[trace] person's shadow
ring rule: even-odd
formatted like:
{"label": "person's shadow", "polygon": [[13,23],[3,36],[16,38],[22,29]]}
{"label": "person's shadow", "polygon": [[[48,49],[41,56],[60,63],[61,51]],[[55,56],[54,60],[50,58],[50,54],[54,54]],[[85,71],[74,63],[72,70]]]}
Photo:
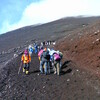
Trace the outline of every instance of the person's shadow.
{"label": "person's shadow", "polygon": [[71,60],[67,60],[69,61],[66,61],[62,64],[61,69],[61,75],[65,75],[65,74],[73,72],[72,71],[72,69],[71,68],[67,68],[69,63],[71,63]]}
{"label": "person's shadow", "polygon": [[39,70],[33,70],[35,71],[30,71],[29,74],[39,73],[41,71]]}
{"label": "person's shadow", "polygon": [[[69,61],[66,61],[62,64],[61,69],[60,75],[64,75],[68,73],[71,73],[72,69],[71,68],[67,68],[69,63],[71,63],[71,60],[67,60]],[[33,74],[41,72],[39,71],[41,70],[37,69],[33,71],[28,72],[30,73],[28,74]],[[51,70],[50,74],[51,74],[55,73]],[[52,68],[51,67],[51,69],[52,69]]]}

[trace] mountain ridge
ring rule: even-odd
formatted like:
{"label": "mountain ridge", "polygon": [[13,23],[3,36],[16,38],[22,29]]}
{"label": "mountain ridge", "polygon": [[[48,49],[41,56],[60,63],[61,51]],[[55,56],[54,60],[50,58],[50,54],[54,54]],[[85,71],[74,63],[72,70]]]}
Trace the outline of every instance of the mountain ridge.
{"label": "mountain ridge", "polygon": [[[6,45],[10,45],[9,46],[7,49],[7,50],[11,48],[13,48],[13,44],[16,48],[16,46],[20,45],[20,43],[24,44],[27,41],[36,39],[41,41],[49,39],[45,37],[49,37],[52,41],[53,40],[55,39],[51,36],[53,35],[55,38],[55,36],[59,38],[62,37],[62,33],[65,36],[68,32],[74,30],[78,28],[82,28],[84,26],[82,25],[87,25],[92,22],[94,22],[100,19],[98,18],[100,17],[93,17],[74,18],[71,17],[71,18],[62,19],[48,23],[43,24],[38,26],[33,27],[29,26],[22,28],[9,32],[7,32],[7,34],[0,35],[0,43],[1,49],[0,51],[5,49],[2,48],[5,48]],[[13,43],[11,42],[9,41],[13,41]],[[4,44],[5,46],[2,45]]]}

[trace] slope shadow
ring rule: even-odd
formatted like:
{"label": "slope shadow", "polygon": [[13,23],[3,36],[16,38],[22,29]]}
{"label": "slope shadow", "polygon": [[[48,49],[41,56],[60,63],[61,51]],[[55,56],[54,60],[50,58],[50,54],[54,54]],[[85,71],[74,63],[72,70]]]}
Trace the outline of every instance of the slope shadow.
{"label": "slope shadow", "polygon": [[61,75],[65,75],[65,74],[73,72],[72,71],[72,69],[70,68],[65,71],[61,71]]}
{"label": "slope shadow", "polygon": [[37,70],[33,71],[30,71],[29,74],[39,73],[40,71],[41,70]]}
{"label": "slope shadow", "polygon": [[[72,69],[70,68],[66,70],[66,69],[68,66],[68,65],[71,61],[72,60],[67,60],[69,61],[66,61],[62,64],[61,69],[61,75],[68,74],[66,73],[71,73]],[[39,71],[41,70],[37,69],[33,71],[28,72],[30,73],[28,74],[33,74],[41,72]],[[50,74],[53,74],[54,73],[53,68],[50,68],[51,70]],[[65,70],[67,71],[64,71]]]}
{"label": "slope shadow", "polygon": [[72,60],[67,60],[69,61],[65,61],[62,65],[61,68],[63,69],[67,67],[68,67],[68,65],[71,61]]}
{"label": "slope shadow", "polygon": [[[61,67],[61,75],[64,75],[68,73],[71,73],[72,72],[72,69],[71,68],[69,68],[66,70],[65,69],[68,67],[68,64],[71,62],[71,60],[66,61],[62,64],[62,67]],[[65,70],[65,71],[64,70]]]}

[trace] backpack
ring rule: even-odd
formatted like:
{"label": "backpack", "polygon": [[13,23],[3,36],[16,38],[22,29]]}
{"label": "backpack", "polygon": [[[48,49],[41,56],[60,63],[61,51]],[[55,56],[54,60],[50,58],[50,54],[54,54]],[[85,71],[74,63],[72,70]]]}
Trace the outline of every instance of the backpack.
{"label": "backpack", "polygon": [[54,56],[54,60],[57,61],[61,59],[59,54],[55,53]]}
{"label": "backpack", "polygon": [[43,56],[45,59],[50,60],[50,56],[49,51],[45,51],[44,53],[43,51]]}
{"label": "backpack", "polygon": [[38,54],[38,57],[40,57],[43,52],[43,50],[40,50]]}
{"label": "backpack", "polygon": [[29,52],[32,52],[33,54],[33,48],[31,48],[33,47],[29,48]]}
{"label": "backpack", "polygon": [[63,56],[62,52],[59,52],[60,57],[62,60]]}
{"label": "backpack", "polygon": [[24,61],[28,61],[29,59],[29,54],[27,55],[24,54]]}

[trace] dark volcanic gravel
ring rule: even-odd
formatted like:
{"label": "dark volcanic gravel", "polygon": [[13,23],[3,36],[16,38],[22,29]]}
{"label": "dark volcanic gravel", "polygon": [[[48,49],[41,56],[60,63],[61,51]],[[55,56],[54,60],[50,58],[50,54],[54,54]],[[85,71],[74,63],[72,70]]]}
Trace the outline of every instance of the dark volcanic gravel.
{"label": "dark volcanic gravel", "polygon": [[70,61],[65,61],[63,64],[61,75],[61,76],[54,75],[52,72],[50,75],[48,75],[40,74],[39,69],[39,62],[37,57],[38,56],[34,54],[32,57],[32,63],[31,61],[30,71],[29,75],[25,75],[21,70],[20,74],[18,76],[18,70],[20,63],[20,58],[21,56],[18,57],[8,64],[3,70],[0,76],[1,80],[0,81],[0,100],[100,100],[100,90],[99,79],[96,77],[95,77],[84,70],[79,69],[74,62]]}

